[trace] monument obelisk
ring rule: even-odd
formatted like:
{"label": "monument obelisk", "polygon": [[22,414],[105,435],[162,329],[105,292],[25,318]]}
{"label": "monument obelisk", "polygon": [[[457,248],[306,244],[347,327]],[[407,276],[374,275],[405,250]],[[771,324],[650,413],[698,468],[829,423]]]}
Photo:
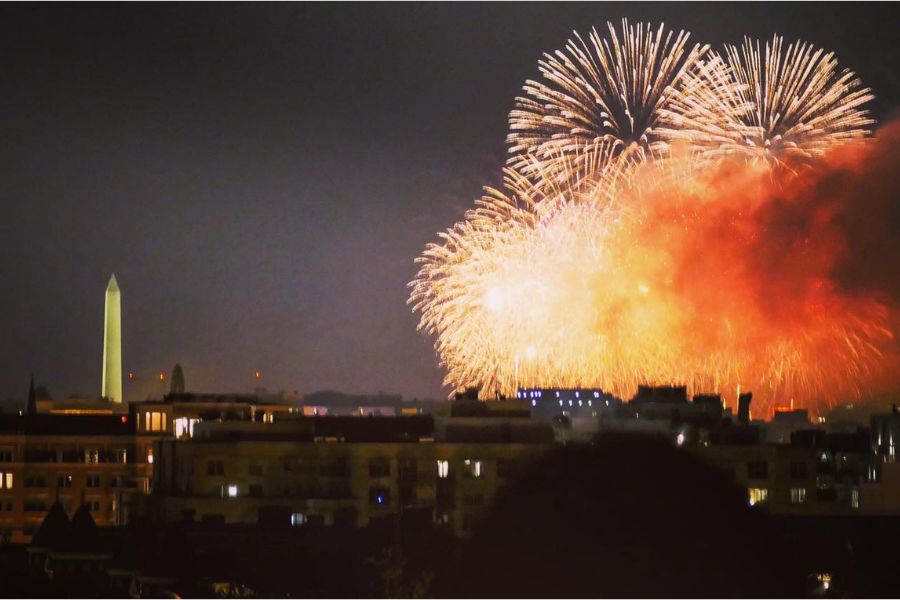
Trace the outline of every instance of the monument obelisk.
{"label": "monument obelisk", "polygon": [[102,384],[102,396],[112,402],[121,403],[123,399],[122,390],[121,326],[121,313],[120,292],[114,273],[110,278],[105,295],[104,340]]}

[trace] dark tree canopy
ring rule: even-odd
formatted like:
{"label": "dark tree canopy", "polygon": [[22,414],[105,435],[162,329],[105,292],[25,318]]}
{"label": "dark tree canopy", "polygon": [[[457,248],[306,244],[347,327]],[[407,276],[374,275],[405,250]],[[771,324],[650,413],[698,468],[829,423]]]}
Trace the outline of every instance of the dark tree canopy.
{"label": "dark tree canopy", "polygon": [[561,447],[526,471],[520,480],[501,494],[458,561],[439,575],[434,593],[440,596],[489,597],[752,597],[796,595],[803,589],[795,590],[785,571],[779,542],[764,514],[748,508],[745,494],[725,475],[661,439],[610,433],[591,446]]}

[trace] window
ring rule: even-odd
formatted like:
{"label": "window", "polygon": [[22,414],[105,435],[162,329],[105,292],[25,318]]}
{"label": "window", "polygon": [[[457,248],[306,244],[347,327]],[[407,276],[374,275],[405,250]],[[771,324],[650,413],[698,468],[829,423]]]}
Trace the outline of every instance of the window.
{"label": "window", "polygon": [[792,504],[801,504],[805,503],[806,499],[806,488],[800,487],[796,488],[790,488],[790,498]]}
{"label": "window", "polygon": [[448,477],[449,473],[449,461],[445,460],[437,460],[437,472],[439,478],[444,479]]}
{"label": "window", "polygon": [[464,473],[467,478],[480,478],[482,475],[482,461],[477,460],[465,459],[464,462]]}
{"label": "window", "polygon": [[305,514],[301,512],[296,512],[291,514],[291,526],[300,526],[305,524],[307,520]]}
{"label": "window", "polygon": [[224,476],[224,460],[209,460],[208,463],[208,467],[207,474],[213,476]]}
{"label": "window", "polygon": [[464,496],[463,500],[464,506],[482,506],[484,503],[484,499],[482,495],[478,494]]}
{"label": "window", "polygon": [[228,484],[226,485],[222,485],[221,489],[221,493],[222,497],[234,498],[238,496],[238,488],[237,484]]}
{"label": "window", "polygon": [[750,506],[766,502],[768,497],[768,488],[749,488],[748,491],[749,498],[749,502]]}
{"label": "window", "polygon": [[100,475],[96,474],[88,474],[86,477],[86,488],[100,488]]}
{"label": "window", "polygon": [[167,423],[166,424],[167,416],[165,412],[148,412],[143,413],[145,414],[145,430],[150,431],[165,431]]}
{"label": "window", "polygon": [[258,484],[254,484],[249,486],[248,491],[249,496],[254,497],[262,497],[262,485]]}
{"label": "window", "polygon": [[47,508],[45,501],[41,499],[35,498],[29,498],[24,501],[24,505],[23,507],[26,512],[45,512]]}
{"label": "window", "polygon": [[497,476],[504,479],[514,477],[518,470],[517,462],[513,459],[497,459]]}
{"label": "window", "polygon": [[757,460],[755,461],[749,461],[747,465],[748,478],[752,479],[768,479],[768,463],[764,460]]}
{"label": "window", "polygon": [[390,490],[385,487],[371,487],[369,491],[369,496],[370,504],[378,506],[388,506],[390,503]]}
{"label": "window", "polygon": [[96,499],[93,499],[85,501],[91,512],[99,512],[101,508],[101,504],[100,500]]}
{"label": "window", "polygon": [[0,473],[0,489],[13,489],[13,473],[6,472],[4,473]]}
{"label": "window", "polygon": [[114,449],[113,452],[114,462],[121,463],[127,463],[127,449],[118,448],[120,449]]}
{"label": "window", "polygon": [[147,447],[146,452],[147,459],[147,463],[152,464],[154,463],[154,457],[153,448],[151,447]]}
{"label": "window", "polygon": [[418,477],[418,464],[416,459],[412,458],[400,458],[398,462],[398,479],[401,481],[411,483],[416,482]]}
{"label": "window", "polygon": [[98,448],[86,448],[84,451],[84,463],[94,464],[99,463],[99,457],[100,453]]}
{"label": "window", "polygon": [[181,417],[173,420],[176,438],[193,437],[194,425],[200,420],[196,418]]}
{"label": "window", "polygon": [[57,482],[57,487],[62,488],[71,488],[72,486],[73,479],[72,475],[68,474],[59,474]]}
{"label": "window", "polygon": [[851,508],[855,509],[859,509],[859,488],[853,488],[851,492]]}
{"label": "window", "polygon": [[371,478],[386,477],[390,477],[390,461],[386,458],[374,458],[369,461],[369,474]]}
{"label": "window", "polygon": [[263,471],[261,465],[252,464],[248,466],[248,475],[258,477],[263,475]]}
{"label": "window", "polygon": [[46,488],[46,480],[44,476],[40,475],[36,475],[34,476],[27,476],[25,480],[25,488]]}
{"label": "window", "polygon": [[6,463],[13,462],[13,450],[10,448],[2,448],[0,451],[0,462]]}
{"label": "window", "polygon": [[790,464],[790,478],[793,480],[805,480],[807,477],[807,472],[806,463],[800,462],[794,462]]}

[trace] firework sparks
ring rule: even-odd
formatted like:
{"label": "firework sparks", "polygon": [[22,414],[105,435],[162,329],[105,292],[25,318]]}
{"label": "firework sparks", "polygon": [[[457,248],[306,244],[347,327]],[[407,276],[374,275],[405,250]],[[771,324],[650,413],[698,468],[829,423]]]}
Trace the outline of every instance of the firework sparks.
{"label": "firework sparks", "polygon": [[[730,46],[724,58],[699,45],[687,49],[688,34],[622,24],[622,39],[610,24],[608,40],[592,30],[589,46],[579,37],[540,63],[546,83],[529,82],[510,117],[512,157],[504,191],[488,190],[466,217],[424,251],[409,301],[421,315],[420,329],[432,335],[450,386],[481,385],[487,394],[514,392],[518,386],[597,386],[627,397],[639,383],[685,383],[695,391],[754,389],[766,405],[789,400],[816,410],[843,395],[854,395],[878,367],[884,349],[893,339],[891,309],[875,299],[846,293],[831,278],[843,245],[834,219],[841,207],[809,205],[804,196],[822,174],[771,168],[822,157],[842,143],[863,137],[870,122],[862,106],[872,97],[849,70],[838,73],[835,57],[800,42],[785,49],[777,36],[764,54],[748,40],[741,52]],[[803,228],[784,233],[779,217]]]}
{"label": "firework sparks", "polygon": [[[576,32],[563,51],[548,54],[538,63],[544,81],[527,81],[524,87],[525,95],[516,99],[516,108],[510,113],[510,164],[526,174],[538,175],[560,184],[573,175],[580,179],[603,169],[621,155],[641,159],[664,152],[668,142],[655,132],[661,120],[678,107],[690,102],[670,106],[670,97],[678,95],[684,74],[703,65],[706,70],[722,65],[721,61],[702,62],[709,50],[709,46],[688,46],[689,33],[681,31],[676,35],[661,25],[654,30],[649,24],[630,25],[623,19],[620,33],[608,22],[609,38],[603,38],[594,28],[586,41]],[[724,83],[721,75],[695,81]],[[563,164],[568,158],[576,166],[574,170]],[[540,160],[540,169],[529,157]]]}
{"label": "firework sparks", "polygon": [[819,156],[839,144],[864,137],[870,133],[869,128],[873,123],[863,106],[873,98],[869,88],[863,87],[854,72],[846,69],[840,70],[834,54],[800,41],[784,46],[783,38],[777,35],[761,50],[759,42],[746,38],[740,49],[732,45],[725,48],[730,71],[738,84],[732,89],[737,96],[732,102],[750,107],[735,124],[732,143],[723,145],[727,151],[748,153],[753,156],[771,161],[807,159]]}

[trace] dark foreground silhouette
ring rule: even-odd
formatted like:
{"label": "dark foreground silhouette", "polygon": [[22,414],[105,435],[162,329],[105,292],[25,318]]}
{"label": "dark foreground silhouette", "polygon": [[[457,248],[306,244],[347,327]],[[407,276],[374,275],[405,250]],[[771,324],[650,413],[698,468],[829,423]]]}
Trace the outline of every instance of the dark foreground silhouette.
{"label": "dark foreground silhouette", "polygon": [[640,436],[617,435],[604,437],[592,446],[562,447],[524,472],[518,482],[503,491],[456,563],[440,572],[431,593],[437,596],[488,597],[738,597],[794,596],[805,595],[801,583],[787,567],[790,549],[783,548],[767,517],[747,505],[746,492],[735,487],[726,474],[704,464],[666,441]]}

